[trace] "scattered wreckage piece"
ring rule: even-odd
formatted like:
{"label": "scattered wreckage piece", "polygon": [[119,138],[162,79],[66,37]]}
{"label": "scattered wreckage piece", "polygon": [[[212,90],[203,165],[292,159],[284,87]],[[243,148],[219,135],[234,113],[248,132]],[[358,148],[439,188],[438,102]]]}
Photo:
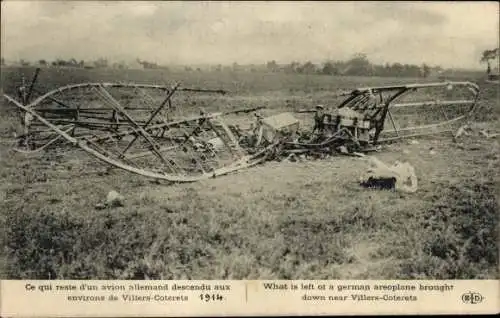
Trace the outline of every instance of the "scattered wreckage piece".
{"label": "scattered wreckage piece", "polygon": [[369,162],[369,167],[366,172],[365,175],[360,178],[360,185],[364,187],[370,188],[392,190],[409,193],[415,193],[418,188],[418,182],[414,167],[407,162],[401,163],[403,162],[396,161],[393,165],[389,166],[384,163],[380,160],[373,156],[368,158]]}
{"label": "scattered wreckage piece", "polygon": [[[469,136],[474,133],[474,130],[469,124],[465,124],[458,129],[454,136],[454,140],[457,141],[459,137],[463,136],[461,135]],[[500,135],[500,133],[493,132],[489,131],[486,129],[481,129],[479,132],[480,135],[488,139],[495,138]]]}
{"label": "scattered wreckage piece", "polygon": [[[454,131],[454,125],[467,117],[474,112],[479,95],[479,88],[476,84],[469,82],[441,82],[437,83],[414,84],[391,86],[360,88],[342,95],[347,97],[329,113],[325,111],[322,105],[318,106],[316,110],[303,110],[298,112],[315,113],[315,124],[313,132],[318,131],[318,137],[315,142],[296,143],[300,146],[317,146],[333,142],[333,140],[348,140],[352,142],[359,148],[364,148],[386,142],[401,139]],[[441,116],[441,120],[435,123],[429,123],[416,126],[401,126],[395,118],[394,112],[398,110],[406,111],[408,109],[419,117],[428,114]],[[436,91],[444,95],[439,97],[451,97],[448,99],[442,99],[436,98]],[[412,101],[412,96],[419,97],[426,100]],[[453,90],[459,90],[459,98],[453,95]],[[397,102],[409,96],[409,101]],[[427,91],[423,93],[418,96],[418,91]],[[385,128],[390,125],[390,129]],[[430,97],[429,92],[433,93]]]}
{"label": "scattered wreckage piece", "polygon": [[[100,160],[118,168],[147,177],[176,182],[192,182],[214,177],[250,167],[263,162],[292,154],[324,155],[341,152],[361,156],[366,152],[376,149],[380,142],[428,134],[429,125],[402,127],[396,123],[392,112],[396,109],[414,109],[418,107],[436,107],[441,111],[443,106],[466,105],[465,112],[445,116],[446,120],[431,125],[450,132],[451,124],[464,118],[474,110],[479,91],[477,85],[467,82],[432,83],[363,88],[340,94],[343,99],[339,104],[328,112],[321,106],[313,110],[299,111],[299,113],[314,113],[314,126],[311,131],[301,127],[302,122],[289,112],[263,117],[257,111],[264,107],[238,109],[225,112],[208,112],[201,106],[197,115],[173,117],[173,100],[178,92],[221,94],[226,92],[219,91],[182,88],[177,84],[172,87],[144,84],[106,83],[84,83],[67,85],[48,92],[30,102],[38,71],[29,87],[22,86],[18,100],[7,95],[3,96],[21,111],[25,133],[20,139],[18,150],[23,152],[40,151],[61,143],[77,147]],[[403,96],[430,88],[440,88],[450,92],[457,87],[464,87],[469,94],[467,98],[439,100],[414,101],[396,104]],[[253,114],[245,121],[251,127],[243,129],[238,124],[231,124],[231,117]],[[181,104],[187,102],[185,98],[175,100]],[[152,91],[160,94],[156,98],[152,98]],[[392,130],[385,129],[385,125],[392,125]]]}

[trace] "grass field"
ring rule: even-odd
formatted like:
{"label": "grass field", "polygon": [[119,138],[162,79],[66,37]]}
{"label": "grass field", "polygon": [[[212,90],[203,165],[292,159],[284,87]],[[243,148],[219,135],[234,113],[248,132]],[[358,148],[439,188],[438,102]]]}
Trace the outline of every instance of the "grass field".
{"label": "grass field", "polygon": [[[59,153],[54,151],[27,156],[9,150],[14,128],[12,107],[3,100],[0,105],[0,222],[4,228],[2,256],[0,262],[2,276],[10,278],[69,279],[89,278],[106,279],[385,279],[403,278],[446,279],[499,278],[498,249],[500,190],[500,137],[488,139],[477,133],[482,129],[500,132],[500,111],[498,87],[479,81],[482,91],[473,135],[463,137],[456,144],[449,135],[418,139],[418,145],[405,141],[385,146],[376,157],[387,163],[406,160],[416,168],[420,189],[414,194],[369,190],[359,187],[358,180],[368,165],[363,158],[338,157],[302,162],[271,162],[230,175],[197,183],[173,185],[154,181],[107,167],[81,152]],[[328,102],[332,91],[360,86],[384,85],[416,81],[411,79],[343,77],[247,73],[164,73],[157,71],[111,71],[64,69],[48,69],[41,72],[39,89],[43,91],[73,82],[122,80],[149,83],[169,83],[175,80],[189,86],[231,90],[230,103],[219,106],[266,106],[277,111]],[[23,72],[29,79],[34,69],[2,69],[2,91],[11,94]],[[124,206],[99,210],[94,206],[103,201],[110,190],[116,190],[125,197]]]}

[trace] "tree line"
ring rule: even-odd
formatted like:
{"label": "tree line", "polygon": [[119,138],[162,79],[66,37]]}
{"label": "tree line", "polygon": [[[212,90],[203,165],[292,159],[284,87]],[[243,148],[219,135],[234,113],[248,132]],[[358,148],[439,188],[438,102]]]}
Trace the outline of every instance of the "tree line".
{"label": "tree line", "polygon": [[[383,76],[406,77],[427,77],[432,74],[437,75],[441,74],[445,70],[439,66],[431,66],[425,63],[420,65],[410,64],[405,64],[397,62],[393,63],[377,64],[372,63],[364,53],[357,53],[346,61],[326,61],[322,63],[316,64],[310,61],[302,62],[294,61],[284,64],[280,64],[275,60],[271,60],[264,64],[241,65],[235,62],[228,65],[221,64],[209,66],[207,70],[214,71],[231,71],[235,72],[239,71],[262,72],[297,74],[345,75],[352,76]],[[107,58],[102,58],[92,61],[77,60],[73,58],[67,60],[59,58],[53,61],[49,61],[41,59],[36,62],[32,62],[21,59],[17,64],[23,66],[35,65],[49,67],[100,68],[105,68],[126,69],[132,67],[123,61],[117,62],[110,62]],[[487,73],[491,73],[491,61],[498,57],[499,49],[498,48],[491,50],[485,50],[479,60],[479,62],[487,64]],[[161,69],[168,70],[169,67],[137,58],[135,62],[144,69]],[[201,67],[184,66],[184,71],[202,71]],[[5,61],[2,57],[1,65],[5,65]]]}
{"label": "tree line", "polygon": [[[13,65],[24,66],[59,67],[83,68],[87,69],[100,68],[105,68],[126,69],[131,67],[127,63],[122,61],[118,62],[111,62],[105,58],[100,58],[92,61],[88,61],[82,60],[78,61],[74,58],[66,59],[57,58],[56,60],[50,61],[43,59],[33,62],[21,59]],[[168,69],[167,67],[158,64],[154,62],[150,62],[137,58],[136,60],[137,64],[142,66],[142,68],[147,69]],[[3,66],[7,65],[4,58],[2,56],[1,61],[1,65]]]}
{"label": "tree line", "polygon": [[[74,58],[66,59],[68,60],[58,58],[50,62],[49,60],[41,59],[35,62],[24,60],[26,59],[21,59],[13,65],[24,66],[35,66],[50,67],[48,66],[57,67],[62,67],[85,68],[105,68],[109,67],[108,59],[101,58],[90,62],[82,60],[78,61]],[[2,56],[1,61],[1,66],[8,65]],[[115,62],[113,66],[118,66],[121,64]]]}
{"label": "tree line", "polygon": [[360,76],[396,76],[419,77],[427,77],[433,72],[441,73],[444,70],[439,66],[432,67],[426,64],[419,65],[396,63],[381,65],[371,63],[366,54],[358,53],[346,61],[327,61],[321,64],[315,64],[310,61],[303,63],[295,61],[291,63],[283,65],[279,65],[275,60],[268,61],[266,65],[268,71],[273,72],[308,74],[339,75]]}
{"label": "tree line", "polygon": [[[240,71],[261,72],[308,74],[365,76],[403,76],[416,77],[421,76],[426,77],[434,71],[442,71],[441,67],[432,67],[425,64],[420,66],[414,65],[397,63],[382,65],[377,65],[370,62],[365,54],[360,53],[355,55],[347,61],[327,61],[321,64],[315,64],[309,61],[303,63],[296,61],[285,64],[278,64],[275,60],[269,61],[265,64],[261,64],[241,65],[235,62],[228,65],[221,64],[209,66],[208,70],[217,72],[224,71],[231,71],[236,72]],[[109,62],[107,58],[102,58],[92,61],[86,61],[82,60],[78,61],[75,58],[63,59],[58,58],[52,61],[41,59],[35,62],[32,62],[21,59],[15,64],[23,66],[61,67],[84,68],[88,69],[97,68],[106,68],[125,69],[130,68],[130,65],[124,62]],[[137,58],[134,63],[144,69],[161,69],[168,70],[169,67]],[[202,71],[201,67],[184,66],[184,71]],[[2,65],[5,65],[5,61],[2,57]]]}

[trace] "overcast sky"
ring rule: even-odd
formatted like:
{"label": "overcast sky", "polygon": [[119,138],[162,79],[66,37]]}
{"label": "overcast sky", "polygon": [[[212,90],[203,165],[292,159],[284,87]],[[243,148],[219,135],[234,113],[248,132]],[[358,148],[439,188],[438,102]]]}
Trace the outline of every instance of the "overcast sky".
{"label": "overcast sky", "polygon": [[499,47],[499,5],[495,2],[245,2],[181,2],[83,1],[67,2],[7,0],[1,3],[2,27],[1,46],[2,54],[7,60],[72,58],[89,60],[104,57],[115,60],[133,60],[138,57],[163,64],[240,63],[263,63],[272,59],[285,64],[293,60],[321,62],[327,59],[346,59],[358,52],[365,52],[371,61],[378,63],[393,62],[440,65],[444,67],[482,68],[478,61],[483,50]]}

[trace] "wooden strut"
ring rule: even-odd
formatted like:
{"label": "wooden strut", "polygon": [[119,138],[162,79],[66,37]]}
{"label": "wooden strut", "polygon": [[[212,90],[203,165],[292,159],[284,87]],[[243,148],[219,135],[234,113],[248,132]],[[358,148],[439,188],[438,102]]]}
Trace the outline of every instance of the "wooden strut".
{"label": "wooden strut", "polygon": [[[194,160],[201,170],[202,174],[206,174],[207,173],[203,166],[202,162],[200,160],[193,151],[191,145],[186,145],[186,144],[189,139],[189,137],[187,137],[185,141],[180,145],[179,146],[184,152],[184,149],[186,153],[189,153],[189,156]],[[186,136],[189,135],[184,129],[181,129],[184,133]],[[195,131],[199,128],[197,127],[196,126]]]}
{"label": "wooden strut", "polygon": [[[18,148],[13,148],[14,151],[26,154],[29,154],[39,152],[41,151],[62,138],[62,136],[61,135],[57,135],[57,136],[38,148],[31,150],[25,150]],[[74,127],[74,125],[67,125],[63,128],[62,128],[65,133],[67,133],[71,131]]]}
{"label": "wooden strut", "polygon": [[390,120],[395,132],[396,132],[396,133],[399,138],[399,132],[391,113],[389,109],[387,112],[387,114]]}
{"label": "wooden strut", "polygon": [[406,103],[402,103],[391,105],[392,108],[410,107],[429,106],[445,106],[462,105],[466,105],[475,103],[475,101],[473,100],[456,100],[454,101],[438,101],[420,102]]}
{"label": "wooden strut", "polygon": [[[129,122],[110,122],[96,121],[74,120],[69,119],[49,118],[45,118],[49,121],[53,123],[60,124],[74,124],[80,126],[110,127],[111,129],[111,126],[127,126],[129,127],[134,125]],[[139,124],[144,122],[142,121],[136,121]],[[84,117],[86,116],[82,116],[80,117]]]}
{"label": "wooden strut", "polygon": [[170,168],[172,172],[176,172],[177,169],[173,165],[171,161],[166,159],[159,151],[160,147],[152,138],[128,113],[105,89],[103,86],[100,86],[99,89],[102,94],[110,101],[112,106],[126,118],[132,125],[137,132],[151,145],[152,149],[151,149],[160,159],[166,166]]}
{"label": "wooden strut", "polygon": [[[98,87],[117,87],[115,88],[125,87],[134,88],[147,96],[150,96],[143,89],[156,89],[169,92],[169,88],[162,85],[157,85],[128,83],[82,83],[78,84],[73,84],[60,87],[46,93],[39,97],[28,105],[28,107],[35,107],[45,99],[51,100],[64,108],[53,109],[54,111],[42,109],[38,111],[47,112],[55,112],[56,118],[58,113],[70,112],[75,117],[94,119],[103,119],[108,123],[94,122],[81,122],[77,120],[71,121],[67,118],[60,118],[61,123],[72,123],[77,124],[75,128],[80,125],[89,128],[93,127],[97,128],[101,127],[105,129],[107,125],[110,125],[109,118],[102,118],[90,115],[92,113],[105,115],[104,110],[114,110],[113,106],[110,108],[83,108],[79,105],[75,109],[67,103],[58,99],[53,95],[62,93],[71,90],[76,90],[81,93],[83,90],[88,89],[94,90]],[[197,92],[223,94],[227,93],[222,90],[194,89],[189,88],[177,88],[176,91]],[[121,136],[131,134],[137,135],[136,129],[132,129],[124,134],[120,132],[115,132]],[[153,127],[153,129],[161,129],[161,135],[163,136],[169,126]],[[115,123],[115,126],[132,125],[129,121],[122,123]],[[167,99],[167,103],[170,109],[172,107],[171,99]],[[98,136],[93,136],[91,140],[101,140],[102,138]],[[135,108],[130,110],[132,111],[145,109],[146,108],[136,109]],[[109,99],[105,98],[106,103],[110,103]],[[146,131],[151,131],[152,129],[147,128]],[[102,92],[99,96],[103,99]],[[135,121],[142,125],[144,123]],[[125,110],[129,107],[123,107]],[[163,120],[163,123],[168,123]]]}
{"label": "wooden strut", "polygon": [[[398,129],[397,132],[401,132],[414,130],[423,129],[427,129],[436,127],[445,126],[465,118],[466,114],[461,116],[457,117],[446,121],[435,124],[433,124],[417,126],[402,128]],[[395,130],[387,130],[383,132],[386,133],[394,133],[397,131]]]}
{"label": "wooden strut", "polygon": [[[169,128],[180,127],[184,124],[190,122],[195,122],[201,120],[206,120],[212,118],[214,118],[231,114],[244,113],[255,111],[265,107],[256,107],[254,108],[247,108],[224,112],[210,113],[203,115],[190,117],[185,119],[158,124],[152,125],[143,129],[147,130],[145,131],[150,131],[158,129]],[[131,129],[130,130],[121,132],[115,134],[115,136],[125,136],[135,134],[137,134],[137,130]],[[97,140],[97,141],[106,139],[106,137],[94,137],[96,138],[91,140]]]}
{"label": "wooden strut", "polygon": [[17,101],[9,96],[4,94],[4,97],[9,101],[24,111],[29,113],[45,124],[48,127],[59,134],[70,143],[75,146],[77,146],[91,155],[109,164],[121,169],[150,178],[175,182],[193,182],[211,178],[227,174],[235,171],[253,166],[265,160],[265,156],[262,156],[269,148],[264,149],[256,154],[244,157],[230,165],[218,169],[210,173],[196,176],[179,175],[165,174],[146,170],[130,166],[104,155],[88,146],[86,141],[82,141],[72,137],[54,125],[47,121],[34,110],[21,104]]}
{"label": "wooden strut", "polygon": [[375,126],[375,134],[372,141],[372,144],[377,145],[378,140],[379,136],[384,128],[384,125],[385,119],[389,110],[390,104],[392,101],[401,96],[409,91],[408,89],[404,88],[400,90],[394,95],[389,98],[382,109],[380,118],[379,119]]}
{"label": "wooden strut", "polygon": [[[31,108],[37,105],[45,99],[49,98],[56,93],[60,93],[74,89],[89,88],[106,87],[104,88],[113,87],[117,88],[124,87],[128,87],[153,89],[168,90],[168,87],[161,85],[146,84],[124,83],[112,83],[108,82],[102,83],[95,83],[90,82],[86,83],[83,83],[66,85],[52,90],[40,96],[29,104],[28,103],[27,107]],[[220,94],[225,95],[227,92],[223,90],[194,89],[192,88],[178,88],[177,90],[178,92],[183,91],[190,92],[211,93]]]}
{"label": "wooden strut", "polygon": [[32,80],[28,91],[26,97],[26,102],[28,102],[31,98],[32,93],[34,88],[34,86],[36,82],[41,69],[40,68],[36,68],[36,70]]}
{"label": "wooden strut", "polygon": [[[168,94],[164,100],[145,123],[142,127],[142,129],[145,129],[152,121],[156,116],[165,106],[177,89],[179,85],[180,84],[176,84]],[[123,151],[121,155],[122,156],[124,156],[127,151],[133,144],[137,139],[140,135],[136,135],[133,140],[129,143]]]}
{"label": "wooden strut", "polygon": [[[165,132],[168,128],[181,127],[184,123],[191,122],[195,122],[203,119],[215,117],[223,115],[236,113],[243,112],[248,112],[256,110],[258,108],[253,108],[249,109],[243,109],[231,111],[224,113],[213,113],[202,116],[198,116],[188,119],[173,121],[165,123],[153,125],[145,128],[146,131],[153,131],[157,129],[164,129]],[[93,128],[91,127],[100,128],[107,127],[109,123],[102,122],[80,121],[52,119],[45,119],[48,121],[54,123],[61,123],[76,124],[82,127]],[[137,132],[134,128],[129,130],[117,133],[113,133],[113,137],[123,137],[128,135],[137,134]],[[107,140],[109,136],[87,136],[90,138],[89,140],[97,142]],[[128,122],[123,123],[119,123],[119,125],[128,126],[133,126]],[[38,124],[36,121],[32,125]],[[38,123],[41,125],[45,125],[44,123]],[[85,136],[81,136],[78,138],[82,138]],[[167,138],[162,136],[161,138]]]}
{"label": "wooden strut", "polygon": [[399,134],[408,131],[413,131],[417,130],[434,128],[449,125],[456,122],[466,118],[467,115],[463,115],[458,117],[442,122],[435,124],[416,126],[409,127],[391,130],[386,130],[382,132],[383,135],[388,134],[395,133],[398,135],[395,137],[390,137],[380,138],[378,142],[383,142],[392,141],[405,138],[409,138],[421,136],[439,134],[447,132],[452,132],[453,130],[452,128],[448,128],[443,130],[437,131],[422,132],[418,133],[403,135]]}

